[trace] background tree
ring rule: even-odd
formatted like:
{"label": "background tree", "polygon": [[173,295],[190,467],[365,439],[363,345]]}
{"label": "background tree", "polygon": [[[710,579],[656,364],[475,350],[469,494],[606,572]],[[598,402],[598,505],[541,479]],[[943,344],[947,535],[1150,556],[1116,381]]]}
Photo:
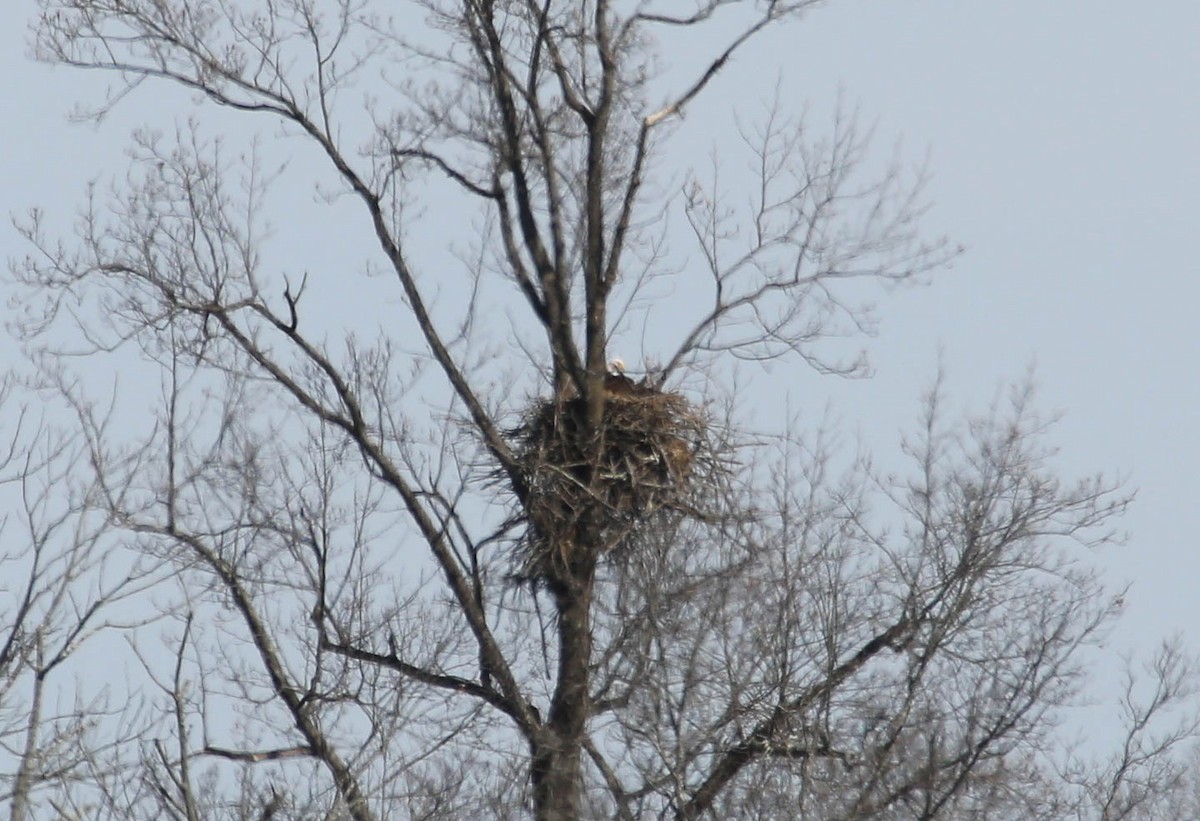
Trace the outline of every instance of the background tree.
{"label": "background tree", "polygon": [[[191,90],[218,132],[257,114],[272,124],[257,141],[215,136],[199,121],[134,135],[128,178],[87,200],[72,244],[53,242],[36,212],[23,227],[36,252],[14,269],[39,308],[23,329],[48,364],[64,352],[118,365],[160,389],[147,418],[143,389],[104,413],[93,386],[54,380],[76,413],[95,483],[86,507],[170,576],[130,639],[148,709],[137,742],[105,749],[88,785],[92,812],[120,818],[702,818],[1135,817],[1157,799],[1187,801],[1177,753],[1195,728],[1168,713],[1187,695],[1190,672],[1177,648],[1163,650],[1154,678],[1161,692],[1143,705],[1130,690],[1125,751],[1111,762],[1085,763],[1058,746],[1055,724],[1078,693],[1085,657],[1115,613],[1088,561],[1127,499],[1101,479],[1060,480],[1026,390],[979,419],[950,422],[937,389],[906,449],[912,468],[892,476],[845,457],[819,432],[750,436],[729,389],[740,361],[800,361],[822,372],[855,374],[866,365],[835,338],[870,328],[870,283],[910,281],[948,261],[954,249],[918,237],[923,176],[873,165],[853,117],[842,112],[823,136],[776,104],[739,130],[754,173],[731,172],[727,156],[701,174],[668,150],[689,132],[681,117],[760,31],[798,19],[816,2],[560,3],[543,0],[387,3],[344,0],[42,0],[37,47],[51,61],[111,71],[117,85],[97,117],[145,82]],[[278,236],[296,228],[265,219],[301,175],[316,184],[341,262],[297,274]],[[648,365],[635,378],[609,373],[610,339],[641,340]],[[719,43],[692,67],[663,66],[663,56],[703,41]],[[369,257],[338,233],[350,213],[369,226]],[[706,293],[705,303],[667,304],[663,288]]]}
{"label": "background tree", "polygon": [[96,515],[87,498],[93,489],[87,456],[79,438],[46,423],[44,404],[32,401],[11,373],[0,386],[0,410],[9,439],[0,457],[0,494],[6,515],[0,520],[0,744],[5,752],[0,789],[14,821],[35,817],[32,808],[42,802],[63,817],[71,818],[112,749],[137,737],[106,725],[130,718],[112,695],[82,685],[78,679],[89,663],[89,647],[105,632],[139,627],[122,605],[162,581],[149,568],[120,554],[102,516]]}

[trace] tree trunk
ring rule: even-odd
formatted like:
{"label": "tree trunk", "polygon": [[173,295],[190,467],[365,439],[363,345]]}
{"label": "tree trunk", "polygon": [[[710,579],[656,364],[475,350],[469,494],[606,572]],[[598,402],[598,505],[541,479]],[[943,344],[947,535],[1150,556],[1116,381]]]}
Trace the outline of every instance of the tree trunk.
{"label": "tree trunk", "polygon": [[590,707],[589,674],[592,640],[590,622],[590,604],[595,564],[590,551],[576,548],[584,556],[571,567],[570,578],[556,585],[554,591],[558,619],[559,663],[557,683],[544,736],[533,751],[532,776],[535,817],[540,821],[574,821],[580,817],[582,773],[582,749]]}
{"label": "tree trunk", "polygon": [[580,790],[581,766],[580,743],[555,737],[541,742],[538,749],[534,751],[532,776],[535,817],[538,821],[576,821],[580,816]]}

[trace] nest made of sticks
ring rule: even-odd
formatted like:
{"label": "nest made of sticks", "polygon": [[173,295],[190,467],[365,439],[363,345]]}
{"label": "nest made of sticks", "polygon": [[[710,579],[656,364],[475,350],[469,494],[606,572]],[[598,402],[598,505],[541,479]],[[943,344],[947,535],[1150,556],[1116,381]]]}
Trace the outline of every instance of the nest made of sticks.
{"label": "nest made of sticks", "polygon": [[587,410],[585,400],[577,394],[535,400],[514,432],[529,491],[523,510],[527,528],[519,547],[520,577],[530,580],[555,579],[577,559],[593,560],[634,543],[638,529],[665,513],[687,513],[695,478],[706,471],[696,468],[705,461],[706,419],[680,394],[662,391],[657,386],[620,376],[610,378],[606,388],[602,426],[596,431],[586,430]]}

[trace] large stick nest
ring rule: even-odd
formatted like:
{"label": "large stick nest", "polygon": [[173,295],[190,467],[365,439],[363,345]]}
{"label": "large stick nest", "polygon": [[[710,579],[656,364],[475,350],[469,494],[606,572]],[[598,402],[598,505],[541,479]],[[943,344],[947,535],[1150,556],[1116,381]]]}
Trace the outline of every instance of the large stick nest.
{"label": "large stick nest", "polygon": [[581,557],[590,561],[637,544],[638,530],[669,517],[694,514],[696,491],[714,471],[705,418],[680,394],[665,392],[652,385],[618,376],[609,378],[605,393],[603,423],[597,431],[586,430],[587,408],[583,398],[575,394],[535,400],[514,432],[529,491],[524,508],[525,534],[519,547],[520,577],[535,581],[557,579]]}

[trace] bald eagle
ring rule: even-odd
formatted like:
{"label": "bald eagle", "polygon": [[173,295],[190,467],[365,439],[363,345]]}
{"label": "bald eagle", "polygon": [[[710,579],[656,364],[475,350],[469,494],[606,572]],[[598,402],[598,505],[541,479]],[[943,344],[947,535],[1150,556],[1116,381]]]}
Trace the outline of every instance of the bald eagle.
{"label": "bald eagle", "polygon": [[615,357],[610,361],[605,380],[605,388],[607,393],[621,395],[631,395],[637,387],[635,382],[625,374],[626,365],[620,357]]}

